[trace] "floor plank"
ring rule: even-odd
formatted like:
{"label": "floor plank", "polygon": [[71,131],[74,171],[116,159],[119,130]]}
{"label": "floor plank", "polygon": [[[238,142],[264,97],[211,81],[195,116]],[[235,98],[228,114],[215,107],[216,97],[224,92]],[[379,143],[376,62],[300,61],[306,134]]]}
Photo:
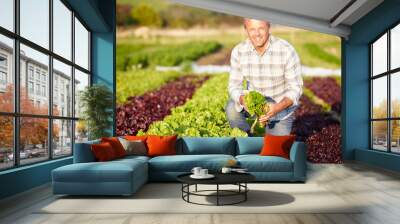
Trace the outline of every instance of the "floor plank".
{"label": "floor plank", "polygon": [[350,203],[356,203],[363,206],[361,213],[357,214],[149,214],[42,214],[32,213],[38,208],[57,199],[51,193],[50,185],[45,185],[4,200],[0,201],[0,223],[31,224],[58,224],[75,223],[90,224],[94,223],[105,224],[181,224],[218,224],[222,223],[237,224],[256,224],[267,223],[271,224],[290,223],[318,224],[322,223],[333,224],[337,223],[344,224],[371,224],[375,223],[394,224],[400,223],[400,174],[354,162],[349,162],[341,165],[327,164],[308,164],[308,182],[320,185]]}

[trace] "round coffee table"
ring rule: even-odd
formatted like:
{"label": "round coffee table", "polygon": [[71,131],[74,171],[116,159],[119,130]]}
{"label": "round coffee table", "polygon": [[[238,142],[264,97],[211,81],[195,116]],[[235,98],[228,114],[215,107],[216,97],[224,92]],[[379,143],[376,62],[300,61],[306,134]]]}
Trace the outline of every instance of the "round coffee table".
{"label": "round coffee table", "polygon": [[[247,193],[249,190],[246,184],[255,180],[255,178],[253,175],[246,173],[231,173],[225,174],[219,173],[213,174],[215,177],[211,179],[194,179],[190,177],[191,173],[187,174],[178,175],[177,180],[182,183],[182,199],[189,203],[203,205],[215,205],[219,206],[236,204],[244,202],[247,200]],[[206,204],[194,202],[190,200],[190,196],[216,197],[216,204]],[[239,200],[229,203],[221,203],[221,197],[231,197],[234,196],[240,196]],[[215,185],[217,189],[213,190],[198,190],[196,185]],[[238,186],[237,190],[228,190],[220,189],[220,185],[234,185]],[[196,186],[194,191],[190,191],[190,186],[194,186],[192,185]],[[205,194],[210,192],[214,192],[216,194]]]}

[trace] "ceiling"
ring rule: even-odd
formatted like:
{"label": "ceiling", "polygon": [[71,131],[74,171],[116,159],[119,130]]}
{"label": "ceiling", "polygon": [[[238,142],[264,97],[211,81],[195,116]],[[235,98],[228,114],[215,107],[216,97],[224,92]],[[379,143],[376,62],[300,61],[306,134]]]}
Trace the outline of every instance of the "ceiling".
{"label": "ceiling", "polygon": [[351,26],[363,16],[384,1],[382,0],[174,0],[172,1],[186,5],[215,11],[240,16],[263,20],[267,20],[272,23],[305,29],[340,36],[345,38],[349,36],[351,31]]}

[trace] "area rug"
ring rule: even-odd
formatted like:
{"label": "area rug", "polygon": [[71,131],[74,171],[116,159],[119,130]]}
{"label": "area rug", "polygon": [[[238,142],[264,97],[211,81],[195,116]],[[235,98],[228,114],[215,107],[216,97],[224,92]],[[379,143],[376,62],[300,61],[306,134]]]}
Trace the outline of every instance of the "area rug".
{"label": "area rug", "polygon": [[[277,183],[267,184],[263,183],[248,184],[249,189],[247,201],[236,205],[216,206],[208,206],[192,204],[183,201],[181,196],[181,185],[176,183],[150,183],[142,187],[135,195],[128,197],[100,197],[94,196],[90,197],[64,196],[55,197],[55,200],[39,208],[35,213],[78,214],[92,214],[105,213],[109,214],[142,213],[360,213],[360,209],[357,205],[347,202],[335,194],[316,184],[287,184]],[[215,196],[199,197],[201,196],[191,196],[191,200],[198,203],[203,203],[212,204],[216,202]],[[201,185],[197,190],[208,190],[215,189],[214,185]],[[224,197],[222,203],[228,203],[240,199],[233,197]],[[229,190],[233,187],[224,187]]]}

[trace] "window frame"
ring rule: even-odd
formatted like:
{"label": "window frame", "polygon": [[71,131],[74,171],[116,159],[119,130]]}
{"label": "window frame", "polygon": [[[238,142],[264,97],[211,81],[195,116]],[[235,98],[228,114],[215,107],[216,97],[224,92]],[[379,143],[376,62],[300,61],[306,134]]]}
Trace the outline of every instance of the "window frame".
{"label": "window frame", "polygon": [[[392,152],[392,121],[396,121],[400,120],[400,117],[392,117],[392,108],[391,90],[392,92],[391,83],[392,75],[394,75],[400,71],[400,67],[395,68],[391,69],[391,50],[392,52],[391,43],[391,33],[392,29],[400,25],[400,20],[393,24],[383,32],[370,42],[368,43],[369,51],[369,100],[369,149],[375,151],[383,152],[398,155],[400,152]],[[373,118],[373,82],[374,80],[382,77],[386,77],[387,93],[387,103],[386,107],[387,113],[386,118]],[[374,75],[373,72],[373,44],[386,34],[387,36],[387,64],[386,71],[382,73]],[[387,130],[386,131],[387,138],[386,139],[386,151],[381,150],[374,148],[373,127],[372,123],[377,121],[386,121]]]}
{"label": "window frame", "polygon": [[[89,75],[89,81],[88,85],[91,86],[93,78],[91,69],[92,61],[91,53],[92,47],[91,39],[92,35],[92,31],[80,16],[72,8],[65,0],[58,0],[67,8],[71,11],[71,16],[70,20],[71,24],[71,59],[67,59],[53,51],[54,44],[53,35],[53,23],[54,19],[53,14],[53,0],[48,0],[49,4],[49,47],[48,49],[27,39],[20,35],[20,0],[13,0],[14,19],[14,32],[0,26],[0,35],[7,37],[12,39],[14,44],[12,66],[12,73],[14,81],[14,108],[13,112],[0,112],[0,116],[11,116],[13,119],[13,149],[14,157],[13,166],[10,167],[0,168],[0,172],[21,167],[45,162],[50,160],[63,158],[73,156],[75,139],[75,124],[80,118],[75,116],[75,108],[72,107],[70,116],[59,116],[53,115],[53,58],[71,67],[71,80],[72,106],[75,102],[75,90],[74,86],[75,78],[75,69]],[[70,155],[56,156],[52,155],[54,150],[53,144],[48,144],[47,148],[48,152],[48,157],[40,161],[31,163],[21,164],[20,157],[20,119],[25,117],[28,118],[43,118],[47,119],[48,125],[48,130],[47,143],[53,143],[53,121],[62,120],[71,121],[71,151]],[[45,93],[48,98],[48,113],[45,115],[20,113],[20,64],[20,43],[48,56],[49,61],[48,66],[48,81],[45,88],[48,93]],[[87,70],[75,63],[75,18],[81,23],[88,32],[88,56],[89,66]],[[32,81],[36,84],[36,68],[32,71],[34,76]],[[27,72],[26,77],[27,83],[30,79],[30,74]],[[41,83],[41,76],[39,76],[39,83]],[[30,67],[26,67],[27,71]]]}

